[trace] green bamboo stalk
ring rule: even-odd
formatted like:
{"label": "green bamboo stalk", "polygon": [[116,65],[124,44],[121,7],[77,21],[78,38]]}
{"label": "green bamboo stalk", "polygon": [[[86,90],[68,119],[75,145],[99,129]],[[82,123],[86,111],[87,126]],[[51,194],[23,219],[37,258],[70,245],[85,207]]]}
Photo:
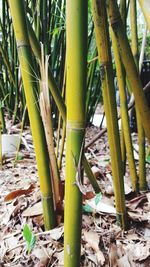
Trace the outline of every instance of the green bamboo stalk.
{"label": "green bamboo stalk", "polygon": [[0,77],[0,83],[1,97],[3,99],[2,102],[4,103],[5,107],[6,108],[9,115],[11,114],[9,106],[8,99],[9,94],[8,93],[5,89],[6,89],[4,86],[4,81],[2,77]]}
{"label": "green bamboo stalk", "polygon": [[113,79],[113,70],[111,56],[108,28],[107,19],[107,15],[106,11],[105,0],[93,0],[92,2],[94,23],[95,27],[96,40],[98,51],[99,59],[101,66],[101,74],[103,93],[104,105],[106,117],[107,125],[108,137],[110,149],[112,169],[114,183],[115,201],[117,217],[117,221],[124,229],[126,226],[126,218],[125,201],[124,190],[123,175],[121,158],[121,154],[119,134],[117,119],[117,111],[116,106],[115,93]]}
{"label": "green bamboo stalk", "polygon": [[[58,88],[54,78],[52,74],[52,72],[49,67],[48,77],[48,81],[50,90],[53,97],[56,103],[58,108],[61,113],[63,120],[67,119],[66,118],[66,108],[63,100],[61,94],[60,90]],[[30,43],[32,49],[35,56],[39,59],[41,59],[41,55],[40,44],[36,37],[36,36],[28,20],[28,31]]]}
{"label": "green bamboo stalk", "polygon": [[61,141],[60,151],[58,161],[58,169],[60,170],[61,169],[62,161],[63,154],[65,142],[66,134],[66,126],[63,122],[62,132],[62,136]]}
{"label": "green bamboo stalk", "polygon": [[[101,191],[96,179],[95,178],[93,175],[91,168],[91,167],[88,161],[84,161],[84,166],[86,174],[88,178],[91,177],[90,179],[89,179],[91,183],[96,194],[100,193]],[[92,182],[91,180],[92,178]]]}
{"label": "green bamboo stalk", "polygon": [[26,21],[26,17],[24,3],[20,0],[9,0],[10,9],[12,17],[15,34],[17,42],[18,54],[21,68],[22,76],[26,98],[29,115],[31,126],[31,128],[35,150],[36,157],[38,170],[40,181],[41,192],[43,205],[43,210],[45,225],[45,229],[50,229],[56,225],[55,218],[51,181],[49,165],[49,161],[44,131],[37,103],[36,92],[36,85],[33,81],[34,73],[34,68],[32,62],[32,57],[29,42]]}
{"label": "green bamboo stalk", "polygon": [[2,132],[5,133],[7,132],[6,127],[6,125],[4,115],[3,103],[4,102],[0,101],[0,115],[1,129]]}
{"label": "green bamboo stalk", "polygon": [[130,18],[131,34],[131,47],[135,63],[136,63],[137,69],[138,67],[139,58],[138,43],[138,37],[137,20],[137,11],[136,0],[132,0],[130,4]]}
{"label": "green bamboo stalk", "polygon": [[[126,153],[126,149],[124,133],[123,128],[123,124],[121,121],[121,149],[122,159],[123,169],[123,173],[125,176],[126,168],[126,159],[127,161]],[[127,13],[126,0],[121,0],[120,3],[120,12],[122,19],[125,30],[126,30],[126,25]],[[126,75],[125,71],[122,65],[122,75],[121,73],[122,79],[122,83],[123,89],[126,85],[126,78],[125,80]]]}
{"label": "green bamboo stalk", "polygon": [[127,12],[127,5],[126,0],[120,0],[120,11],[123,22],[125,28],[126,30],[126,26]]}
{"label": "green bamboo stalk", "polygon": [[14,162],[13,167],[15,167],[15,165],[18,159],[20,148],[22,140],[22,135],[24,128],[25,124],[25,120],[27,111],[27,106],[25,106],[24,111],[22,117],[21,125],[20,134],[19,141],[16,153]]}
{"label": "green bamboo stalk", "polygon": [[[79,164],[78,168],[82,168],[81,167],[81,156],[83,151],[85,128],[85,105],[86,83],[86,72],[87,40],[87,1],[82,1],[78,0],[74,1],[66,0],[66,24],[67,46],[66,60],[67,68],[66,96],[67,106],[67,116],[66,139],[66,173],[65,196],[65,216],[64,225],[65,229],[64,244],[64,267],[75,267],[80,266],[81,224],[82,224],[82,195],[76,181],[76,164]],[[82,177],[77,178],[82,181]],[[80,169],[81,174],[82,176],[82,170]]]}
{"label": "green bamboo stalk", "polygon": [[137,192],[138,190],[138,183],[136,169],[133,153],[133,149],[131,137],[129,121],[128,110],[127,98],[126,93],[125,82],[124,78],[122,65],[118,47],[117,44],[116,39],[112,30],[111,29],[111,33],[113,48],[115,61],[116,65],[116,69],[118,80],[118,81],[120,96],[121,116],[123,129],[124,137],[126,148],[127,155],[129,166],[130,173],[132,184],[132,189]]}
{"label": "green bamboo stalk", "polygon": [[[59,90],[56,83],[51,71],[49,67],[48,76],[48,84],[52,95],[60,112],[64,122],[66,122],[66,106]],[[40,45],[32,28],[28,20],[28,30],[30,43],[33,51],[35,55],[38,59],[41,59],[41,54]],[[83,156],[83,164],[85,168],[85,172],[87,173],[88,177],[91,182],[92,185],[94,179],[96,184],[96,182],[95,177],[93,173],[88,170],[86,170],[87,162],[86,162],[87,160],[85,156]],[[98,183],[97,186],[98,188]]]}
{"label": "green bamboo stalk", "polygon": [[146,135],[150,142],[150,125],[149,121],[150,115],[150,111],[145,97],[140,79],[134,60],[131,49],[129,45],[127,37],[124,28],[120,15],[118,7],[117,2],[116,0],[108,0],[107,3],[107,8],[112,29],[114,31],[121,56],[126,72],[128,80],[129,80],[135,99],[135,101],[139,110],[142,121],[143,127]]}
{"label": "green bamboo stalk", "polygon": [[3,48],[1,42],[0,45],[0,53],[3,59],[5,65],[9,74],[10,83],[11,81],[14,86],[15,86],[15,81],[11,68],[10,64],[8,60],[8,57],[5,52]]}
{"label": "green bamboo stalk", "polygon": [[56,153],[56,158],[60,157],[59,156],[59,148],[60,142],[61,132],[62,118],[60,112],[59,114],[58,121],[57,134],[57,138]]}
{"label": "green bamboo stalk", "polygon": [[[135,106],[136,108],[136,116],[137,122],[138,136],[139,154],[139,184],[140,190],[145,190],[147,186],[146,179],[146,175],[145,156],[145,136],[139,111],[137,106]],[[138,68],[139,62],[138,41],[137,24],[137,13],[136,0],[132,0],[130,4],[130,13],[131,31],[131,47],[135,62],[138,70],[139,70],[139,66]]]}
{"label": "green bamboo stalk", "polygon": [[150,31],[150,2],[146,0],[139,0],[139,3],[140,5],[144,16],[148,27]]}
{"label": "green bamboo stalk", "polygon": [[0,121],[0,169],[1,171],[3,162],[2,153],[2,136],[1,127],[2,129],[1,123],[1,119]]}
{"label": "green bamboo stalk", "polygon": [[126,154],[126,149],[125,140],[123,127],[123,123],[121,121],[121,132],[120,136],[121,134],[120,139],[121,151],[122,161],[123,175],[125,175],[126,171],[126,159],[127,161]]}
{"label": "green bamboo stalk", "polygon": [[[56,156],[58,159],[58,154],[60,157],[59,157],[60,159],[60,163],[58,163],[58,167],[60,170],[61,166],[61,157],[62,157],[64,144],[63,144],[65,141],[66,132],[65,130],[66,126],[64,122],[64,125],[62,121],[62,117],[60,111],[59,114],[58,122],[57,135],[57,143],[56,152]],[[64,74],[62,88],[62,97],[65,103],[65,98],[66,82],[66,61],[65,59],[65,63]],[[63,133],[62,136],[63,134],[62,143],[61,150],[61,154],[59,155],[59,150],[60,140],[60,136],[61,126],[63,124]]]}

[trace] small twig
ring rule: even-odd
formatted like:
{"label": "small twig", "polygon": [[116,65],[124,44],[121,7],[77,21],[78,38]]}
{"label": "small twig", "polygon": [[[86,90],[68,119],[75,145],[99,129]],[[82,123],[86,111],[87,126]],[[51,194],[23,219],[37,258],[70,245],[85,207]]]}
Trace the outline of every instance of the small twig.
{"label": "small twig", "polygon": [[3,237],[3,240],[7,239],[13,236],[15,236],[22,233],[21,232],[20,230],[19,230],[15,232],[7,235]]}
{"label": "small twig", "polygon": [[52,265],[51,266],[51,267],[55,266],[55,265],[58,261],[58,259],[56,259]]}
{"label": "small twig", "polygon": [[20,246],[25,246],[26,244],[25,240],[24,242],[23,240],[21,243],[13,247],[6,251],[7,253],[11,252],[11,251],[16,249],[17,248],[22,247]]}

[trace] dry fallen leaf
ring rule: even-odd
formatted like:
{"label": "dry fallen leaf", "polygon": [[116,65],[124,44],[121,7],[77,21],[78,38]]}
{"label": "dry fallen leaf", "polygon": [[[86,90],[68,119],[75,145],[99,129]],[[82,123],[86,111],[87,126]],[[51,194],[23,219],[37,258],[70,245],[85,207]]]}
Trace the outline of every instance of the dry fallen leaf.
{"label": "dry fallen leaf", "polygon": [[149,207],[150,205],[150,193],[147,193],[146,195],[148,202]]}
{"label": "dry fallen leaf", "polygon": [[88,231],[90,232],[84,232],[84,238],[86,242],[87,242],[89,247],[93,249],[96,254],[98,264],[102,264],[100,265],[103,266],[105,262],[105,259],[103,254],[99,247],[99,241],[100,239],[98,233],[97,233],[93,231]]}
{"label": "dry fallen leaf", "polygon": [[50,231],[50,236],[53,240],[57,240],[56,241],[60,239],[64,232],[64,227],[57,227],[59,228],[55,228],[51,230]]}
{"label": "dry fallen leaf", "polygon": [[127,203],[127,207],[131,209],[129,210],[133,210],[133,211],[143,202],[147,200],[146,195],[144,194],[142,195],[140,195],[132,199]]}
{"label": "dry fallen leaf", "polygon": [[41,227],[45,224],[44,223],[43,215],[39,215],[34,217],[33,216],[32,220],[35,225],[39,227]]}
{"label": "dry fallen leaf", "polygon": [[6,197],[5,195],[4,201],[6,202],[7,201],[11,201],[17,197],[24,195],[27,195],[31,193],[35,187],[35,185],[33,184],[31,184],[28,189],[22,189],[16,190],[12,192],[10,192]]}
{"label": "dry fallen leaf", "polygon": [[57,266],[64,266],[64,251],[62,250],[63,251],[56,252],[54,253],[54,257],[58,258],[57,259]]}
{"label": "dry fallen leaf", "polygon": [[95,166],[94,165],[91,169],[96,179],[97,178],[101,175],[101,173],[100,169]]}
{"label": "dry fallen leaf", "polygon": [[32,207],[28,207],[27,209],[23,211],[22,215],[24,216],[22,217],[30,217],[37,216],[43,214],[42,203],[43,202],[37,202],[39,203],[35,203]]}
{"label": "dry fallen leaf", "polygon": [[128,212],[129,217],[134,221],[141,222],[148,221],[150,217],[150,214],[146,213],[142,213],[140,209],[139,213],[138,211],[133,212],[129,211]]}
{"label": "dry fallen leaf", "polygon": [[85,195],[83,195],[83,201],[86,200],[92,199],[95,195],[92,191],[88,191],[88,193],[87,191]]}
{"label": "dry fallen leaf", "polygon": [[120,267],[131,267],[129,260],[127,255],[124,255],[124,256],[117,260],[117,266]]}
{"label": "dry fallen leaf", "polygon": [[117,267],[118,266],[117,263],[118,256],[117,251],[117,244],[116,246],[115,242],[113,242],[110,244],[109,253],[109,257],[110,267]]}
{"label": "dry fallen leaf", "polygon": [[132,191],[131,185],[130,187],[127,183],[124,183],[125,196],[126,195],[127,195],[131,193]]}
{"label": "dry fallen leaf", "polygon": [[140,243],[138,243],[134,246],[133,253],[135,262],[136,261],[142,261],[146,259],[150,256],[150,241],[149,243],[147,242],[146,244],[142,243],[138,242]]}
{"label": "dry fallen leaf", "polygon": [[103,202],[107,202],[104,199],[100,200],[96,205],[95,198],[95,197],[91,199],[90,200],[86,200],[86,202],[85,203],[89,205],[94,211],[98,213],[98,212],[103,213],[107,213],[112,215],[116,214],[116,209],[114,208],[115,207],[106,203]]}
{"label": "dry fallen leaf", "polygon": [[39,259],[40,260],[40,264],[41,264],[45,266],[46,266],[49,260],[49,254],[48,256],[43,248],[36,248],[32,251],[32,255],[33,255]]}

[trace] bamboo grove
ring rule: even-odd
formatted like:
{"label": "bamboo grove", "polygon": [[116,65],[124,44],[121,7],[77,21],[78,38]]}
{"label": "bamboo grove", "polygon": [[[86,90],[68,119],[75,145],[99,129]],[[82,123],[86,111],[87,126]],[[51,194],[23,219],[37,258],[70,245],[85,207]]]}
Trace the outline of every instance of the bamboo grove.
{"label": "bamboo grove", "polygon": [[[92,172],[90,164],[87,160],[84,152],[107,130],[110,150],[116,212],[116,221],[124,230],[128,225],[128,219],[125,204],[124,177],[128,163],[132,186],[132,190],[137,194],[147,189],[146,174],[146,140],[150,141],[150,111],[146,97],[145,91],[150,90],[149,84],[143,88],[140,75],[144,54],[148,49],[150,24],[150,1],[102,0],[91,0],[87,1],[75,0],[31,0],[1,0],[0,31],[0,119],[1,133],[7,133],[6,121],[11,119],[13,124],[20,122],[22,130],[25,125],[30,125],[32,134],[40,183],[45,229],[50,229],[57,226],[57,213],[64,199],[65,204],[64,211],[64,251],[65,267],[80,266],[80,250],[82,222],[82,197],[84,193],[84,171],[88,177],[96,194],[100,192],[100,186]],[[86,128],[92,121],[98,104],[103,102],[107,125],[107,129],[100,130],[99,134],[89,143],[85,145],[85,138]],[[138,167],[135,163],[130,125],[130,108],[135,104],[138,133],[139,157]],[[142,37],[138,38],[137,4],[143,13],[145,21],[145,35],[142,31]],[[63,154],[65,149],[66,164],[65,185],[65,196],[62,195],[62,186],[60,175]],[[116,88],[113,84],[116,76],[119,89],[121,120],[121,131],[118,127],[118,118],[116,99]],[[127,101],[127,94],[130,94],[130,102]],[[0,153],[0,161],[2,164],[2,157]],[[0,136],[0,149],[1,147],[1,134]]]}

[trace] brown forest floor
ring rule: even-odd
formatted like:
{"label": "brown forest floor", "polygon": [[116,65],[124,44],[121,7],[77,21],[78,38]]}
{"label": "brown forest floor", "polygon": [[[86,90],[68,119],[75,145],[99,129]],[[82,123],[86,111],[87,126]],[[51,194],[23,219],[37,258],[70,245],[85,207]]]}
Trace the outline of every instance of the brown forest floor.
{"label": "brown forest floor", "polygon": [[[23,136],[26,141],[21,147],[21,158],[14,164],[14,155],[10,154],[5,158],[2,170],[0,172],[0,266],[10,267],[33,266],[39,267],[50,266],[64,266],[63,259],[63,239],[64,231],[62,217],[60,224],[56,229],[46,232],[43,231],[43,222],[40,193],[31,135],[28,128],[23,132]],[[106,266],[133,267],[138,266],[145,267],[150,265],[150,192],[143,192],[137,197],[132,193],[128,170],[125,179],[125,187],[129,226],[128,231],[122,231],[116,224],[114,212],[114,197],[112,185],[112,179],[107,133],[87,151],[86,155],[91,164],[102,191],[102,198],[97,198],[98,202],[96,210],[91,213],[83,213],[82,230],[81,261],[81,266]],[[25,240],[23,239],[22,230],[26,223],[28,224],[33,233],[36,237],[36,242],[33,250],[29,253],[27,253]],[[11,192],[21,189],[28,189],[34,185],[31,191],[26,191],[24,195],[18,196],[12,200],[8,201],[4,201],[5,197]],[[87,131],[87,140],[89,141],[100,130],[96,127],[92,126]],[[93,197],[92,189],[86,176],[84,182],[85,186],[90,193],[86,195]],[[65,166],[64,158],[61,176],[64,181]],[[10,132],[15,133],[19,132],[19,128],[13,126]],[[150,182],[150,169],[147,163],[147,178]],[[136,145],[136,134],[132,136]],[[90,203],[86,197],[84,204]]]}

